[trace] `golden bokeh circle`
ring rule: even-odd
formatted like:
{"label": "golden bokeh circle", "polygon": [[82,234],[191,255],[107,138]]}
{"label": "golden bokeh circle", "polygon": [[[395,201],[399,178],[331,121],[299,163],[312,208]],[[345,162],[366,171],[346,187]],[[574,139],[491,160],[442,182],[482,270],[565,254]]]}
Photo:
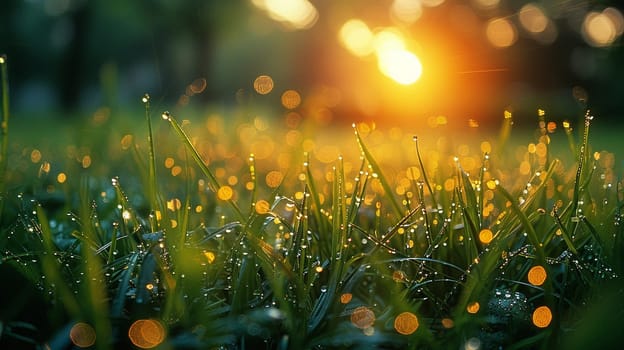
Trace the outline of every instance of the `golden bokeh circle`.
{"label": "golden bokeh circle", "polygon": [[538,266],[533,266],[529,271],[527,275],[528,281],[533,285],[538,286],[542,285],[545,281],[547,277],[547,273],[543,266],[537,265]]}
{"label": "golden bokeh circle", "polygon": [[486,229],[481,230],[479,234],[479,239],[482,243],[487,244],[488,244],[492,241],[493,237],[493,232],[489,229],[486,228]]}
{"label": "golden bokeh circle", "polygon": [[266,75],[259,75],[254,81],[254,90],[259,94],[264,95],[268,94],[272,91],[274,86],[274,82],[272,78],[270,76]]}
{"label": "golden bokeh circle", "polygon": [[133,345],[142,349],[150,349],[156,347],[164,341],[165,337],[165,331],[163,326],[159,321],[152,319],[141,319],[134,322],[129,328],[128,335]]}
{"label": "golden bokeh circle", "polygon": [[467,312],[472,314],[476,314],[479,310],[480,309],[480,305],[477,301],[470,303],[467,307]]}
{"label": "golden bokeh circle", "polygon": [[81,322],[77,322],[71,329],[69,335],[70,339],[75,346],[82,348],[86,348],[90,347],[94,345],[96,340],[96,333],[94,329],[91,325]]}
{"label": "golden bokeh circle", "polygon": [[534,310],[532,317],[532,321],[535,326],[539,328],[545,328],[549,326],[552,320],[553,314],[548,306],[540,306]]}
{"label": "golden bokeh circle", "polygon": [[270,204],[265,200],[260,200],[255,203],[254,208],[257,214],[261,214],[260,215],[268,213],[270,210]]}
{"label": "golden bokeh circle", "polygon": [[233,196],[233,191],[231,187],[226,185],[220,187],[217,193],[218,198],[222,200],[230,200]]}
{"label": "golden bokeh circle", "polygon": [[396,317],[394,321],[394,327],[397,332],[403,335],[409,335],[415,332],[419,326],[419,324],[417,316],[410,312],[403,312]]}
{"label": "golden bokeh circle", "polygon": [[375,315],[372,310],[365,306],[360,306],[355,309],[352,313],[350,318],[354,326],[361,329],[365,329],[370,327],[374,324],[375,320]]}

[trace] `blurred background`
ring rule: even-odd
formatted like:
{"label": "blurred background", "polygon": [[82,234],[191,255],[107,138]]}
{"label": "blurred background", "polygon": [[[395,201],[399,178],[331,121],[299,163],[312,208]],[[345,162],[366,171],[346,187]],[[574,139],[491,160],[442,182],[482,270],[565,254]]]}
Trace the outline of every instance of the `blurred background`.
{"label": "blurred background", "polygon": [[497,0],[341,0],[237,0],[219,1],[197,0],[182,1],[160,0],[3,0],[0,5],[0,52],[8,56],[12,114],[21,118],[44,116],[53,111],[70,117],[105,106],[112,108],[136,108],[147,91],[163,110],[190,105],[223,108],[249,103],[272,105],[324,123],[365,119],[396,124],[408,122],[488,124],[501,118],[505,110],[513,112],[516,121],[529,120],[534,124],[537,108],[545,108],[553,119],[577,118],[586,102],[600,119],[618,123],[624,103],[620,86],[624,78],[622,39],[624,19],[616,1],[565,0],[545,1]]}

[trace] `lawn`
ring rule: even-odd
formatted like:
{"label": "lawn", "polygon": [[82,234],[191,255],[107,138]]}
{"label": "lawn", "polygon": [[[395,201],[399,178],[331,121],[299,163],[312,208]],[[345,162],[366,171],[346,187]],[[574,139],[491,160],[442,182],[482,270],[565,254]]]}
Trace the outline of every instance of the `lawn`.
{"label": "lawn", "polygon": [[624,314],[621,278],[623,268],[621,162],[613,149],[593,147],[593,139],[605,140],[591,130],[601,119],[584,108],[564,122],[551,120],[546,110],[536,110],[533,130],[514,130],[512,112],[502,110],[498,130],[473,124],[451,128],[443,117],[391,126],[359,121],[324,124],[296,113],[267,112],[249,113],[241,107],[217,111],[206,108],[178,108],[173,113],[153,109],[149,96],[137,97],[137,112],[103,108],[69,122],[57,117],[23,121],[10,119],[5,65],[3,61],[3,111],[0,252],[1,303],[0,344],[2,348],[68,349],[72,348],[249,349],[347,349],[357,348],[464,349],[578,348],[615,346],[622,338],[618,322]]}

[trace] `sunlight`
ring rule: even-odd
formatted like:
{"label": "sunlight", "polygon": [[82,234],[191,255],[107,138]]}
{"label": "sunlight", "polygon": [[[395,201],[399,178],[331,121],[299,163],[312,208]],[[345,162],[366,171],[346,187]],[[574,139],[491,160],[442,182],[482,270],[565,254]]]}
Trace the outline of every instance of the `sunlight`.
{"label": "sunlight", "polygon": [[378,67],[381,73],[402,85],[410,85],[416,82],[420,77],[422,73],[422,65],[420,59],[413,53],[406,49],[406,45],[403,37],[400,31],[393,27],[384,28],[374,34],[370,29],[367,24],[358,19],[351,19],[344,23],[339,32],[338,37],[343,46],[354,55],[362,58],[368,56],[374,52],[377,57]]}
{"label": "sunlight", "polygon": [[378,67],[383,74],[403,85],[409,85],[415,83],[420,77],[422,73],[422,65],[417,56],[410,52],[405,50],[398,50],[389,50],[378,53]]}
{"label": "sunlight", "polygon": [[375,35],[374,42],[374,46],[378,61],[378,67],[383,74],[388,77],[403,85],[409,85],[415,83],[420,77],[422,73],[422,65],[418,57],[406,49],[404,41],[400,33],[392,28],[388,28],[381,31]]}

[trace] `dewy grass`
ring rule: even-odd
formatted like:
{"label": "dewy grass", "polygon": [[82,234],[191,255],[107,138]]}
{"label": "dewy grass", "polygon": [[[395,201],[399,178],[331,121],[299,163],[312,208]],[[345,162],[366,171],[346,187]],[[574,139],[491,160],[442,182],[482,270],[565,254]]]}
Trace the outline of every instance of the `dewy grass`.
{"label": "dewy grass", "polygon": [[[82,347],[108,348],[337,349],[364,348],[566,348],[579,340],[586,316],[604,295],[622,296],[617,284],[623,271],[621,228],[622,193],[614,168],[614,154],[590,151],[588,124],[580,152],[571,155],[575,165],[563,166],[570,161],[550,149],[550,133],[540,126],[539,138],[522,149],[518,158],[506,159],[513,142],[510,115],[505,117],[501,143],[479,154],[425,149],[419,139],[415,151],[400,147],[415,142],[406,134],[399,144],[383,140],[383,131],[357,130],[350,149],[332,162],[316,155],[323,150],[309,146],[305,152],[289,141],[280,145],[304,156],[284,165],[272,160],[258,144],[245,149],[249,137],[271,142],[304,138],[299,130],[290,128],[287,140],[277,127],[260,128],[248,123],[231,126],[241,134],[225,138],[224,125],[208,132],[181,125],[169,114],[164,114],[165,123],[152,125],[147,105],[147,148],[129,147],[125,137],[120,150],[112,151],[105,170],[69,164],[50,172],[41,172],[28,147],[8,166],[6,180],[19,173],[23,182],[6,187],[0,244],[0,277],[9,282],[24,275],[19,291],[33,296],[25,303],[14,293],[2,300],[0,346],[9,348]],[[38,194],[61,194],[62,205],[55,208]],[[401,164],[389,163],[386,146],[405,158]],[[30,318],[29,300],[40,304],[42,317]],[[56,167],[64,163],[50,156],[49,162]]]}

